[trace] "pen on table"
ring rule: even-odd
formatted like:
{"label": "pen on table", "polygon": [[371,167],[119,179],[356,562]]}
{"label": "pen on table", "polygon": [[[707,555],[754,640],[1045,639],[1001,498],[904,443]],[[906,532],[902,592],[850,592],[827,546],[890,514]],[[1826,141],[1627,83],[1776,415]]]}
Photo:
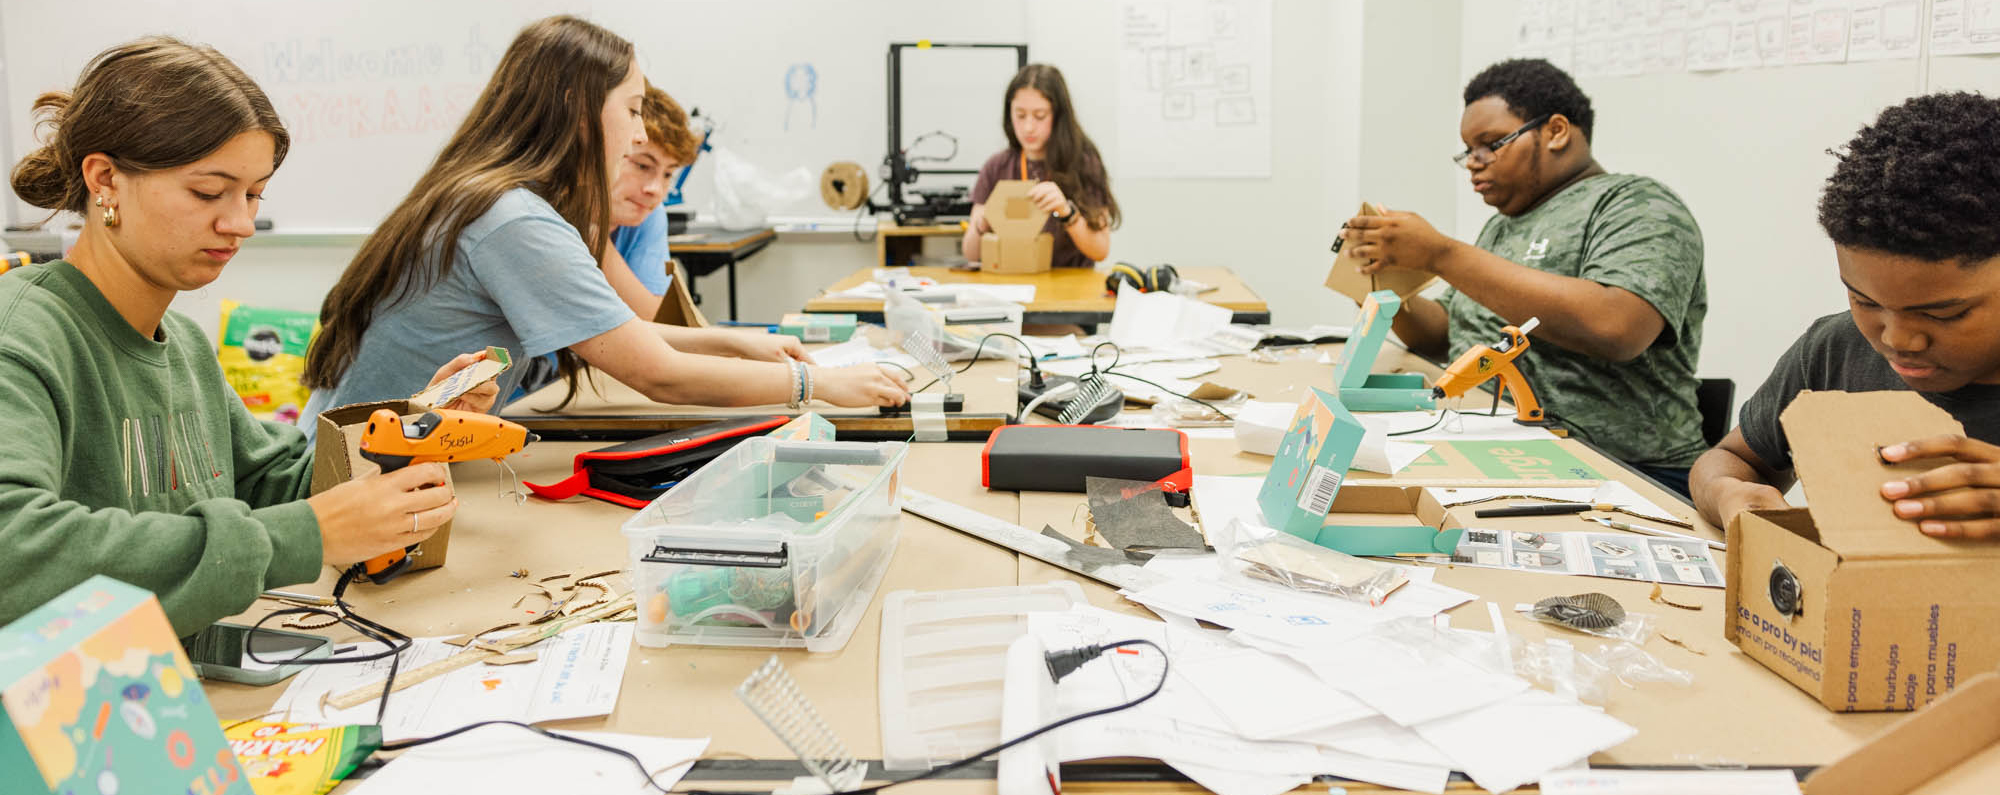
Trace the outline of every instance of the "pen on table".
{"label": "pen on table", "polygon": [[272,589],[262,591],[262,596],[283,600],[316,605],[332,605],[336,602],[330,597]]}
{"label": "pen on table", "polygon": [[1672,538],[1700,543],[1719,551],[1726,551],[1726,546],[1724,542],[1657,528],[1648,527],[1603,517],[1578,517],[1587,521],[1592,521],[1613,529],[1660,537]]}
{"label": "pen on table", "polygon": [[1598,506],[1591,503],[1549,503],[1545,504],[1529,504],[1477,509],[1473,515],[1478,518],[1555,515],[1577,513],[1593,510]]}

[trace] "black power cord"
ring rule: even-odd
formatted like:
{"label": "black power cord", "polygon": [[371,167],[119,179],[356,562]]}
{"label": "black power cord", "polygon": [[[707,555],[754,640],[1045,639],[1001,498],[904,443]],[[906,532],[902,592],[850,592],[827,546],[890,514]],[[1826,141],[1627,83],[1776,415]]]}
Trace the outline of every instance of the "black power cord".
{"label": "black power cord", "polygon": [[[292,607],[273,611],[254,623],[246,633],[244,654],[252,661],[272,665],[330,665],[372,661],[387,657],[391,659],[390,667],[385,681],[375,723],[382,724],[400,665],[400,654],[411,647],[413,640],[405,634],[357,614],[344,599],[345,589],[363,573],[359,564],[347,568],[337,581],[332,593],[335,610],[312,606]],[[383,650],[366,654],[314,659],[262,659],[250,640],[259,632],[276,632],[265,627],[271,619],[288,615],[312,615],[331,618],[368,639],[385,645]]]}
{"label": "black power cord", "polygon": [[[829,795],[871,795],[894,786],[937,777],[962,768],[1057,729],[1086,719],[1128,710],[1158,695],[1169,677],[1169,660],[1164,650],[1154,642],[1144,639],[1129,639],[1103,644],[1045,653],[1045,662],[1053,679],[1058,681],[1084,664],[1116,648],[1144,645],[1153,648],[1161,657],[1161,675],[1152,689],[1144,695],[1126,702],[1068,716],[954,762],[931,768],[910,777],[869,787],[834,792]],[[747,791],[723,791],[691,790],[686,795],[752,795]]]}
{"label": "black power cord", "polygon": [[[1024,340],[1017,336],[1001,332],[992,332],[982,336],[978,342],[972,357],[966,364],[958,368],[955,373],[961,374],[966,372],[980,360],[987,343],[992,337],[1002,337],[1012,340],[1020,346],[1027,359],[1031,377],[1031,384],[1038,384],[1042,377],[1031,348]],[[925,391],[939,383],[940,379],[935,378],[922,387],[912,391],[913,393]]]}

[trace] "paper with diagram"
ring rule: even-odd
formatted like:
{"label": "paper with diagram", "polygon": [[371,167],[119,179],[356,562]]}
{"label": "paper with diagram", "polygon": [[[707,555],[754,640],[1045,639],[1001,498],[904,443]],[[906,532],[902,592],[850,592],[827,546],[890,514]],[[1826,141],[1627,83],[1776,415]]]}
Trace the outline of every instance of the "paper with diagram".
{"label": "paper with diagram", "polygon": [[1271,5],[1269,0],[1125,0],[1118,7],[1120,54],[1117,157],[1121,158],[1119,173],[1124,178],[1263,178],[1271,176]]}
{"label": "paper with diagram", "polygon": [[1549,533],[1468,528],[1451,560],[1453,564],[1558,574],[1593,576],[1717,588],[1723,587],[1720,554],[1697,541],[1614,533],[1565,532]]}

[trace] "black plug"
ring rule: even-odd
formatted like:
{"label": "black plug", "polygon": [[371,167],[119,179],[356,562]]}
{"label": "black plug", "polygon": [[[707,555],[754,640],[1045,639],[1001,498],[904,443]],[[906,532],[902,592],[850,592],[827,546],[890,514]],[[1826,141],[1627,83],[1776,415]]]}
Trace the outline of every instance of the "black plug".
{"label": "black plug", "polygon": [[1095,659],[1107,651],[1108,647],[1104,645],[1090,645],[1045,653],[1045,662],[1053,681],[1057,682],[1090,661]]}

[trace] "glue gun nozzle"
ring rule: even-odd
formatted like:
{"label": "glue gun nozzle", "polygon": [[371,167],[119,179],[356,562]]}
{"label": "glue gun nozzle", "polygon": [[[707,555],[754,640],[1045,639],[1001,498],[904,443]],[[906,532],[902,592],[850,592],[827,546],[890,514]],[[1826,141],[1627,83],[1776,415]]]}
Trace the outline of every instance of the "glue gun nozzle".
{"label": "glue gun nozzle", "polygon": [[533,443],[539,441],[540,437],[536,434],[532,432],[527,432],[525,435],[525,443]]}

